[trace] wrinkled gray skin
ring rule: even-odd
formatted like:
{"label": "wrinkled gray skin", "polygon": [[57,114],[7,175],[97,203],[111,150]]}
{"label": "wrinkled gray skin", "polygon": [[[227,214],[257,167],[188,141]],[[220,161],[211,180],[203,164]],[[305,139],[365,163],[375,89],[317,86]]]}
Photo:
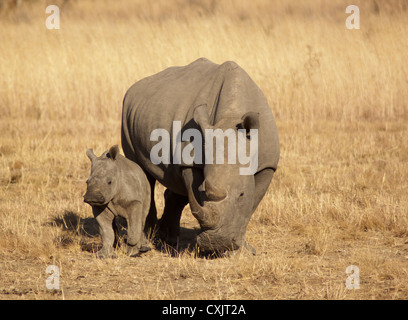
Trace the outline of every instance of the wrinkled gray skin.
{"label": "wrinkled gray skin", "polygon": [[117,232],[114,218],[118,216],[125,218],[128,224],[127,237],[127,253],[131,256],[150,250],[149,246],[144,230],[146,218],[148,214],[150,205],[150,185],[143,171],[138,165],[119,154],[118,146],[116,145],[103,153],[100,157],[96,157],[91,148],[86,153],[92,163],[91,170],[91,174],[87,182],[87,190],[83,201],[92,206],[94,216],[99,225],[100,232],[102,239],[102,249],[96,254],[101,258],[114,257],[114,245],[117,241]]}
{"label": "wrinkled gray skin", "polygon": [[[160,237],[170,243],[176,243],[179,237],[181,212],[188,202],[192,212],[202,228],[197,237],[197,242],[202,251],[219,252],[244,248],[255,254],[255,250],[245,241],[246,228],[251,216],[266,192],[279,162],[279,142],[277,130],[273,115],[262,92],[243,69],[233,62],[226,62],[220,65],[213,63],[205,58],[201,58],[186,66],[169,68],[159,73],[141,80],[134,84],[127,92],[123,101],[122,124],[122,146],[126,157],[138,163],[145,172],[150,182],[152,195],[156,179],[166,187],[164,213],[158,224]],[[182,132],[190,127],[204,132],[208,128],[235,129],[258,129],[258,167],[254,175],[239,175],[240,164],[209,164],[204,165],[194,164],[164,164],[154,165],[150,159],[150,151],[157,141],[150,141],[150,134],[154,129],[163,128],[170,133],[173,151],[173,138],[172,127],[173,121],[181,121]],[[152,229],[156,222],[156,209],[153,197],[146,224]],[[225,160],[228,150],[225,146]],[[184,142],[183,148],[189,142]]]}

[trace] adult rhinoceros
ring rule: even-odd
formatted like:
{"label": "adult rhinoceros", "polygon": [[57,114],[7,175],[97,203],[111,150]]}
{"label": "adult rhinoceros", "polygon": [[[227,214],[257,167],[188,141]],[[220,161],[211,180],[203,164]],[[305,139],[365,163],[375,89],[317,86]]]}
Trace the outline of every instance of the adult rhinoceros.
{"label": "adult rhinoceros", "polygon": [[[187,66],[172,67],[137,82],[127,91],[123,103],[121,138],[125,156],[137,163],[145,172],[150,182],[153,196],[156,179],[166,187],[164,213],[158,224],[160,237],[169,242],[176,242],[179,235],[181,213],[186,204],[190,204],[191,212],[200,224],[201,231],[197,236],[197,243],[202,250],[220,252],[244,247],[255,253],[255,251],[245,240],[246,229],[251,216],[266,192],[279,162],[279,142],[277,130],[273,115],[262,92],[245,71],[234,62],[226,62],[219,65],[201,57]],[[170,157],[170,163],[154,164],[151,159],[152,148],[157,144],[158,139],[152,139],[152,132],[159,128],[170,133],[170,150],[174,150],[177,139],[173,129],[175,123],[180,123],[182,135],[187,129],[196,129],[203,133],[208,129],[235,130],[246,130],[246,144],[250,143],[252,129],[258,129],[258,165],[253,174],[247,175],[240,174],[241,164],[216,161],[205,161],[202,163],[174,162],[174,153]],[[152,197],[150,210],[146,226],[152,228],[157,222],[154,198]],[[184,140],[181,147],[186,146],[189,142]],[[227,159],[227,147],[223,157]]]}

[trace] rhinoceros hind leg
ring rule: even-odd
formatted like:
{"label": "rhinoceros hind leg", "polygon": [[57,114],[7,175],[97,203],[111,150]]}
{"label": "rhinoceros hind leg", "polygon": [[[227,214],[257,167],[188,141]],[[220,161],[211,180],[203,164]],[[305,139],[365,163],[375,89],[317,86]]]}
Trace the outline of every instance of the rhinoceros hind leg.
{"label": "rhinoceros hind leg", "polygon": [[146,177],[147,177],[150,184],[151,191],[150,208],[146,219],[144,231],[147,236],[149,237],[153,236],[154,233],[156,229],[157,221],[157,210],[155,204],[154,195],[156,179],[149,174],[149,173],[145,171]]}

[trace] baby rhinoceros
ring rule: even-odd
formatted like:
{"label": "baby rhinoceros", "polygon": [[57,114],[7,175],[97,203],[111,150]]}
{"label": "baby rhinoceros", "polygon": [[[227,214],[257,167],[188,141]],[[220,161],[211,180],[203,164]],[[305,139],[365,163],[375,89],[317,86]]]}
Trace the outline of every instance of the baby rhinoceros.
{"label": "baby rhinoceros", "polygon": [[144,229],[146,219],[150,205],[150,185],[142,169],[134,162],[120,155],[118,146],[115,145],[98,157],[94,154],[92,149],[88,149],[86,153],[92,163],[91,170],[91,174],[87,182],[87,190],[83,201],[92,206],[93,215],[98,223],[100,232],[102,239],[102,249],[97,254],[99,258],[113,257],[114,246],[117,241],[116,225],[114,219],[118,216],[125,218],[127,221],[127,253],[131,256],[135,256],[142,252],[150,250],[149,244]]}

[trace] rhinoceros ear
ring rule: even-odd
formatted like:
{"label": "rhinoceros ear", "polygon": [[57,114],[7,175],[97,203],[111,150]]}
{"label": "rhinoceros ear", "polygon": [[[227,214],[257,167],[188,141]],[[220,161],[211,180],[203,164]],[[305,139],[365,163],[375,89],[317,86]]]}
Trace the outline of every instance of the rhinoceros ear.
{"label": "rhinoceros ear", "polygon": [[255,112],[246,112],[248,113],[244,114],[242,118],[241,117],[242,122],[241,124],[242,128],[246,129],[247,134],[249,133],[251,129],[259,129],[260,125],[259,120],[259,113]]}
{"label": "rhinoceros ear", "polygon": [[88,149],[86,152],[86,154],[91,161],[93,161],[96,157],[97,156],[93,153],[93,149]]}
{"label": "rhinoceros ear", "polygon": [[194,114],[193,116],[194,120],[201,128],[202,132],[204,132],[204,130],[209,128],[211,127],[210,123],[209,116],[206,109],[206,104],[204,104],[197,106],[194,110]]}
{"label": "rhinoceros ear", "polygon": [[109,153],[106,155],[113,160],[115,160],[119,154],[119,149],[118,145],[116,145],[112,146],[109,150]]}

